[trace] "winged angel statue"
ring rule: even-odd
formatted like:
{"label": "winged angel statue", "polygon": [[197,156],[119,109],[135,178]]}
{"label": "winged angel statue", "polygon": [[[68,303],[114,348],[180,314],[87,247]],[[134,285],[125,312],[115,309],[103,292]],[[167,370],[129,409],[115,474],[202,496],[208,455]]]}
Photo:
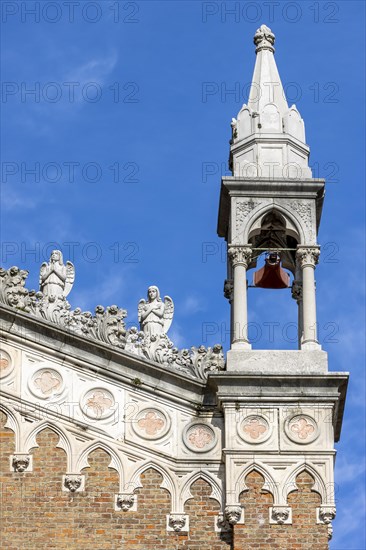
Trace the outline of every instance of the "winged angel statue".
{"label": "winged angel statue", "polygon": [[71,290],[75,279],[75,269],[73,264],[68,260],[64,266],[62,252],[58,250],[53,250],[51,254],[49,263],[45,262],[41,265],[39,282],[40,286],[40,289],[45,297],[49,298],[51,297],[56,298],[61,297],[65,298]]}
{"label": "winged angel statue", "polygon": [[163,302],[160,296],[160,292],[157,286],[149,286],[147,294],[147,302],[145,299],[141,299],[138,305],[138,319],[140,323],[140,327],[146,336],[150,337],[155,337],[168,332],[172,322],[174,311],[174,305],[172,300],[169,296],[165,296]]}

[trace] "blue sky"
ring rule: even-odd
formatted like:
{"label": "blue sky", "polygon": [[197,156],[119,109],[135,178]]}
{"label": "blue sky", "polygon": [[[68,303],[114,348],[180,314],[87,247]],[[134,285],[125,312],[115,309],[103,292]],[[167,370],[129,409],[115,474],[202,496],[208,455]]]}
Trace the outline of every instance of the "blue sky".
{"label": "blue sky", "polygon": [[[236,116],[247,96],[255,60],[252,35],[263,22],[276,33],[276,61],[290,103],[295,103],[304,119],[314,175],[329,180],[319,237],[323,252],[317,271],[319,336],[332,370],[352,372],[336,469],[338,515],[334,523],[333,550],[365,549],[363,526],[365,466],[363,421],[365,417],[364,352],[364,91],[364,2],[232,2],[162,1],[79,2],[73,13],[65,2],[2,2],[3,40],[2,67],[3,93],[2,98],[3,128],[2,159],[1,262],[6,268],[16,264],[30,270],[28,288],[36,288],[40,266],[56,243],[76,266],[76,282],[69,298],[72,306],[93,310],[96,304],[117,304],[129,310],[128,323],[136,324],[137,304],[150,284],[156,284],[175,301],[175,316],[169,336],[181,347],[218,342],[228,345],[229,308],[222,292],[226,271],[225,245],[216,235],[220,177],[227,172],[231,117]],[[296,307],[288,291],[274,292],[250,290],[249,313],[255,348],[296,348],[288,323],[296,320]],[[273,324],[273,339],[267,323]]]}

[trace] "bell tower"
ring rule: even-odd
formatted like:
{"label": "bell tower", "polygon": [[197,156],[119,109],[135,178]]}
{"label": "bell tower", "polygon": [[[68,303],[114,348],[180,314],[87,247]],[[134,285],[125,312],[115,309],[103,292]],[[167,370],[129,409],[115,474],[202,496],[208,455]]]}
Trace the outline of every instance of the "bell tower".
{"label": "bell tower", "polygon": [[[335,458],[334,441],[339,440],[348,377],[347,373],[328,372],[328,357],[318,341],[316,311],[315,270],[321,252],[317,237],[323,204],[325,180],[313,178],[309,163],[309,147],[306,143],[304,122],[295,105],[288,106],[274,56],[275,34],[264,24],[256,31],[254,38],[256,61],[248,101],[231,123],[230,160],[231,177],[222,177],[218,222],[218,235],[227,241],[227,277],[223,291],[231,306],[231,345],[227,355],[227,371],[213,376],[225,418],[226,516],[234,526],[234,549],[242,549],[251,540],[256,540],[261,548],[273,548],[278,536],[288,540],[283,548],[327,548],[331,532],[331,521],[335,516],[335,500],[333,471]],[[290,286],[298,308],[298,350],[253,350],[248,336],[247,271],[257,267],[258,258],[266,254],[265,266],[255,274],[254,284],[271,292]],[[302,474],[306,475],[310,495],[317,494],[312,508],[301,491]],[[257,525],[254,510],[265,510],[266,517],[261,518],[268,528]],[[262,493],[269,493],[268,506],[263,506]],[[251,493],[250,483],[258,485],[259,491]],[[280,524],[285,531],[276,530]],[[296,498],[291,494],[298,490]]]}

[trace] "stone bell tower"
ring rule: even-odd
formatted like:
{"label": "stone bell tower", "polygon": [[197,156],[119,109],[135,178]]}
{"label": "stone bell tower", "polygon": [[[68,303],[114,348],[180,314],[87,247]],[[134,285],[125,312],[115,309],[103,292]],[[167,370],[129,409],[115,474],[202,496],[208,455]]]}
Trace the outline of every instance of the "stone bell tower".
{"label": "stone bell tower", "polygon": [[[257,540],[260,548],[274,548],[279,536],[286,539],[284,548],[327,548],[331,532],[331,521],[335,516],[334,478],[333,473],[335,456],[334,441],[339,440],[348,374],[328,372],[328,360],[318,341],[316,323],[315,269],[320,253],[317,236],[323,205],[325,180],[313,178],[309,163],[309,148],[306,144],[304,122],[295,105],[288,106],[274,57],[275,35],[263,24],[254,35],[256,60],[248,102],[231,122],[230,167],[233,175],[222,179],[217,233],[226,240],[228,264],[224,292],[231,305],[231,347],[227,356],[227,372],[212,376],[217,386],[219,400],[225,416],[226,516],[234,526],[234,549],[243,548],[246,541]],[[292,273],[292,296],[298,304],[298,350],[253,350],[248,337],[247,293],[247,271],[257,265],[257,258],[265,252],[273,253],[282,270]],[[272,502],[261,521],[268,526],[265,531],[242,499],[249,486],[245,478],[253,472],[261,478],[253,510],[262,510],[260,502],[263,492],[272,495]],[[302,473],[310,478],[308,495],[300,491]],[[318,504],[311,510],[309,494],[321,496]],[[296,504],[292,493],[298,490]],[[281,531],[270,528],[282,525]]]}

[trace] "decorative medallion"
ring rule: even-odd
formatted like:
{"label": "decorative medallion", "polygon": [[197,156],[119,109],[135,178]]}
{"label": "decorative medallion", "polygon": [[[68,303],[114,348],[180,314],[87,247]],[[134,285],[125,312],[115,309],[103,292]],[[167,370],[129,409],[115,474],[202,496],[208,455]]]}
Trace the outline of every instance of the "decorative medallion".
{"label": "decorative medallion", "polygon": [[238,431],[241,438],[247,442],[253,444],[257,444],[262,443],[270,437],[271,433],[270,427],[268,422],[266,418],[262,416],[256,415],[247,416],[240,424]]}
{"label": "decorative medallion", "polygon": [[5,351],[1,349],[0,350],[0,378],[1,378],[5,377],[12,372],[13,368],[13,363],[11,358],[9,354]]}
{"label": "decorative medallion", "polygon": [[81,407],[84,414],[90,418],[99,420],[106,418],[112,415],[115,411],[115,400],[111,392],[107,390],[98,388],[88,391],[81,400]]}
{"label": "decorative medallion", "polygon": [[188,449],[195,452],[207,452],[211,450],[216,444],[217,440],[214,430],[209,425],[201,423],[196,423],[190,425],[185,428],[183,436],[183,440]]}
{"label": "decorative medallion", "polygon": [[63,384],[63,380],[61,375],[57,371],[53,369],[49,369],[45,368],[37,371],[32,377],[30,386],[33,393],[42,398],[45,399],[55,394],[60,394],[62,389]]}
{"label": "decorative medallion", "polygon": [[304,444],[308,444],[312,442],[317,438],[319,434],[319,430],[317,424],[314,419],[307,415],[298,414],[287,419],[285,423],[285,427],[286,435],[293,441],[297,443]]}
{"label": "decorative medallion", "polygon": [[161,438],[166,434],[170,427],[170,422],[166,414],[159,410],[154,408],[147,408],[140,411],[132,425],[133,429],[140,437],[152,440]]}

